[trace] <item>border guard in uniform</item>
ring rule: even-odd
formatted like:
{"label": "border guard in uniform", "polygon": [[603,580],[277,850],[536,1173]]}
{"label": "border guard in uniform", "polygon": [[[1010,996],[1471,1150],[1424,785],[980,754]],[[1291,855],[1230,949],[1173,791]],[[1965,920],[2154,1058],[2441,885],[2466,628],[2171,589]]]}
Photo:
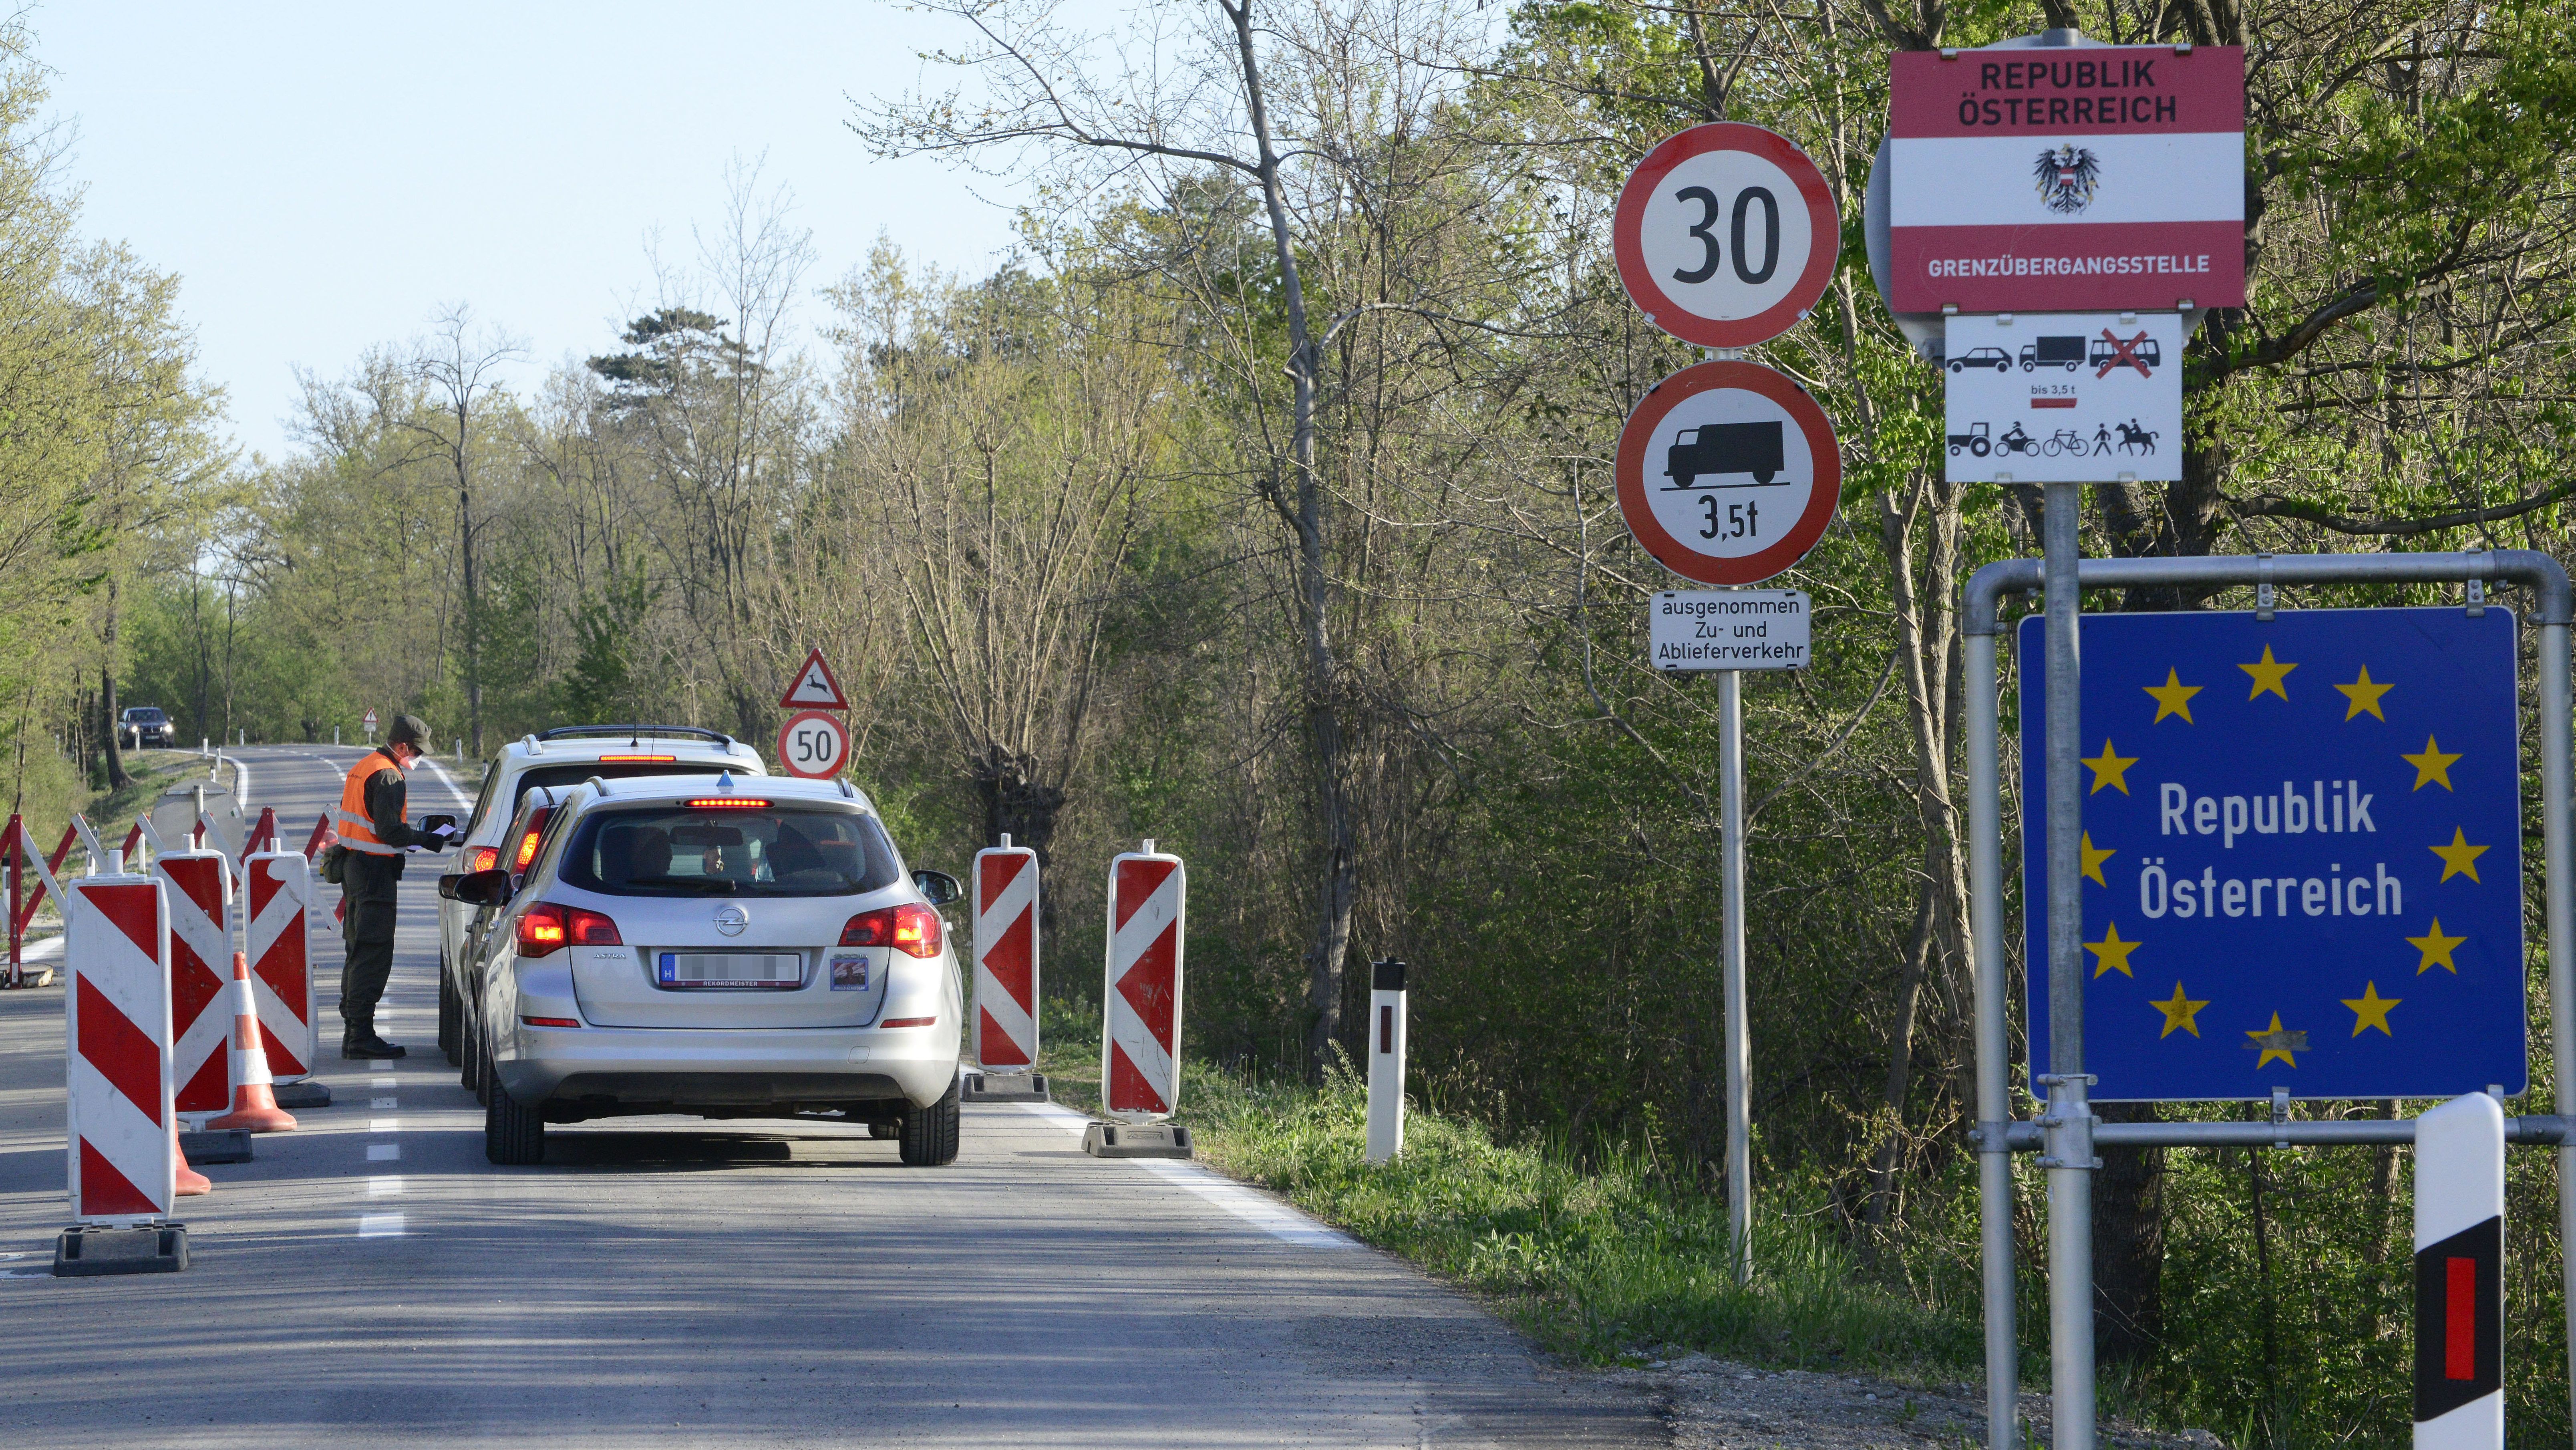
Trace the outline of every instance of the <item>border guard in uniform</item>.
{"label": "border guard in uniform", "polygon": [[443,821],[423,830],[406,824],[407,768],[428,750],[430,729],[418,716],[405,714],[395,717],[384,748],[368,752],[347,774],[336,819],[337,844],[347,852],[340,862],[346,950],[339,1009],[344,1021],[342,1056],[348,1059],[394,1059],[406,1056],[406,1049],[379,1036],[373,1020],[392,968],[399,884],[408,847],[442,851],[455,841],[456,827]]}

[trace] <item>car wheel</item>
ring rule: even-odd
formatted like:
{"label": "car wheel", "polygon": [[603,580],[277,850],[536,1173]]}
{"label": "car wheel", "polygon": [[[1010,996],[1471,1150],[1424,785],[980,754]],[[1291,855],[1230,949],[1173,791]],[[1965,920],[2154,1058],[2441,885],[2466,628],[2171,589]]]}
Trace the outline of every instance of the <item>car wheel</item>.
{"label": "car wheel", "polygon": [[908,1107],[902,1120],[899,1148],[900,1161],[907,1166],[943,1166],[953,1162],[959,1153],[959,1085],[953,1079],[945,1095],[929,1107]]}
{"label": "car wheel", "polygon": [[498,1166],[530,1166],[544,1161],[546,1121],[534,1108],[517,1103],[497,1080],[487,1049],[474,1054],[481,1067],[481,1096],[486,1104],[485,1143],[487,1160]]}
{"label": "car wheel", "polygon": [[461,1065],[459,1021],[462,1011],[443,957],[440,967],[437,1044],[451,1065]]}

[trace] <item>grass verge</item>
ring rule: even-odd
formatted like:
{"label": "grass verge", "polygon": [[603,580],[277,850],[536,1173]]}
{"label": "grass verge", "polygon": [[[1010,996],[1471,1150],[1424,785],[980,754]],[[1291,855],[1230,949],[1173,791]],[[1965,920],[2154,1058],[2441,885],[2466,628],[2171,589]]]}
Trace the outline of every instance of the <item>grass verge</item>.
{"label": "grass verge", "polygon": [[[1193,1062],[1184,1085],[1183,1114],[1210,1166],[1280,1194],[1305,1211],[1475,1293],[1548,1348],[1593,1363],[1629,1360],[1670,1347],[1806,1368],[1865,1370],[1910,1379],[1976,1377],[1982,1349],[1974,1301],[1943,1306],[1891,1285],[1857,1259],[1793,1187],[1768,1187],[1754,1247],[1755,1276],[1740,1287],[1731,1276],[1723,1201],[1671,1185],[1639,1155],[1619,1153],[1585,1166],[1556,1145],[1500,1143],[1472,1121],[1416,1110],[1409,1114],[1404,1153],[1378,1168],[1364,1163],[1366,1088],[1345,1072],[1319,1087],[1251,1079]],[[1079,1110],[1097,1105],[1096,1047],[1045,1054],[1057,1101]]]}

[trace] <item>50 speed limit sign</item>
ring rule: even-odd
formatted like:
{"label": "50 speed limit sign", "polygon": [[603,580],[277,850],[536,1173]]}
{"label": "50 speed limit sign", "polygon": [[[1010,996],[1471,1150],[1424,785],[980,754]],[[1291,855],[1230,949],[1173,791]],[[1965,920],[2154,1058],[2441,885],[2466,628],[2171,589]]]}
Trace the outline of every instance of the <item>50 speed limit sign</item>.
{"label": "50 speed limit sign", "polygon": [[1687,342],[1714,348],[1747,347],[1787,332],[1822,297],[1838,258],[1840,231],[1836,208],[1821,172],[1799,147],[1768,129],[1741,123],[1710,123],[1688,129],[1660,142],[1634,170],[1620,193],[1614,221],[1613,248],[1622,285],[1655,326]]}
{"label": "50 speed limit sign", "polygon": [[782,727],[778,741],[778,753],[782,766],[790,775],[820,780],[837,774],[848,758],[849,737],[843,722],[824,710],[806,710],[790,718]]}

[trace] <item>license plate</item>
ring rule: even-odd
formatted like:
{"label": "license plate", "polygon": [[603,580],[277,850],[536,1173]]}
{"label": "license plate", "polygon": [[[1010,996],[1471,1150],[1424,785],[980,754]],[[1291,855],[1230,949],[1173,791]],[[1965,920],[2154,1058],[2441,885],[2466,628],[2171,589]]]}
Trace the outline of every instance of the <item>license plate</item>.
{"label": "license plate", "polygon": [[797,954],[729,953],[685,953],[665,952],[658,955],[658,974],[660,985],[680,988],[791,989],[801,985],[804,958]]}

